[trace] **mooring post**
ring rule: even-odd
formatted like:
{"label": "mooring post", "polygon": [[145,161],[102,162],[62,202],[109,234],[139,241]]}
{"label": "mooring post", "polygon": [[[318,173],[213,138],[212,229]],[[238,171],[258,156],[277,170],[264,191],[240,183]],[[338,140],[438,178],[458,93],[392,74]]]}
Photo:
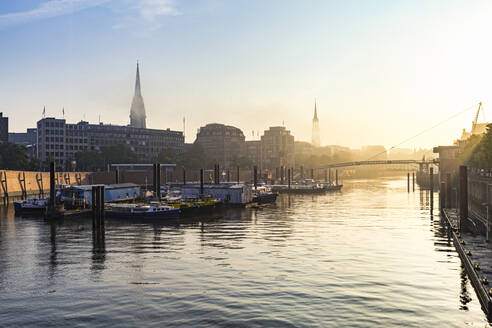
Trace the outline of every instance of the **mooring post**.
{"label": "mooring post", "polygon": [[281,165],[280,170],[281,183],[283,186],[284,182],[284,167],[282,166]]}
{"label": "mooring post", "polygon": [[253,171],[254,171],[253,174],[254,189],[257,190],[257,166],[254,166]]}
{"label": "mooring post", "polygon": [[200,195],[203,195],[204,191],[204,176],[203,176],[204,174],[203,169],[200,169]]}
{"label": "mooring post", "polygon": [[328,182],[331,184],[332,181],[330,180],[332,179],[331,176],[331,168],[329,168],[328,171]]}
{"label": "mooring post", "polygon": [[442,182],[441,183],[439,196],[440,200],[440,211],[442,211],[446,206],[446,184],[444,181]]}
{"label": "mooring post", "polygon": [[156,179],[157,183],[156,190],[157,200],[160,201],[161,199],[161,167],[160,163],[157,163],[156,166],[156,170],[157,174]]}
{"label": "mooring post", "polygon": [[290,191],[291,187],[291,170],[289,167],[287,174],[288,172],[287,176],[288,174],[288,180],[287,178],[288,182],[288,188]]}
{"label": "mooring post", "polygon": [[311,179],[314,180],[314,168],[311,168]]}
{"label": "mooring post", "polygon": [[300,177],[302,181],[304,178],[304,169],[303,165],[301,165],[300,170]]}
{"label": "mooring post", "polygon": [[186,170],[183,166],[183,185],[187,184],[186,183]]}
{"label": "mooring post", "polygon": [[458,207],[458,204],[453,204],[452,196],[452,190],[451,175],[452,174],[448,173],[446,175],[446,186],[447,188],[446,193],[447,197],[447,202],[445,206],[450,208],[453,207]]}
{"label": "mooring post", "polygon": [[459,197],[460,201],[459,208],[459,216],[460,220],[459,225],[459,229],[462,230],[468,217],[468,187],[467,170],[467,166],[459,166]]}
{"label": "mooring post", "polygon": [[217,179],[216,184],[220,184],[220,167],[218,163],[217,166],[217,173],[216,177],[217,175],[216,181]]}
{"label": "mooring post", "polygon": [[412,172],[412,190],[414,193],[415,189],[415,172]]}
{"label": "mooring post", "polygon": [[237,166],[237,182],[239,185],[240,181],[240,168],[241,167]]}
{"label": "mooring post", "polygon": [[407,173],[407,191],[409,194],[410,190],[410,173]]}
{"label": "mooring post", "polygon": [[152,175],[153,179],[152,181],[153,185],[153,191],[156,198],[157,196],[157,164],[155,163],[153,163],[153,173]]}
{"label": "mooring post", "polygon": [[98,199],[97,194],[97,186],[92,186],[92,196],[91,200],[92,210],[92,220],[93,230],[95,229],[96,225],[97,216],[97,212],[96,210],[97,206],[96,204]]}
{"label": "mooring post", "polygon": [[104,211],[105,207],[105,189],[104,185],[100,186],[99,187],[99,227],[104,226],[104,219],[105,215]]}
{"label": "mooring post", "polygon": [[230,168],[228,168],[227,171],[227,182],[230,182]]}
{"label": "mooring post", "polygon": [[119,170],[117,167],[115,170],[115,184],[119,184]]}
{"label": "mooring post", "polygon": [[337,168],[335,173],[336,175],[336,184],[338,187],[338,169]]}
{"label": "mooring post", "polygon": [[50,162],[50,198],[48,203],[49,211],[53,212],[55,208],[56,194],[55,175],[55,162],[51,161],[53,162]]}
{"label": "mooring post", "polygon": [[433,167],[430,167],[429,169],[430,187],[430,206],[431,216],[433,213],[433,209],[434,191],[434,180],[433,175],[434,177],[433,171]]}

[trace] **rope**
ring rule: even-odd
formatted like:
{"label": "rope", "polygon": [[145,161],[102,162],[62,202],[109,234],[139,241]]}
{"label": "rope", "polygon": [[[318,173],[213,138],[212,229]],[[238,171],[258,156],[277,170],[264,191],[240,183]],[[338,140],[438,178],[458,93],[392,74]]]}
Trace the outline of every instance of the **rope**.
{"label": "rope", "polygon": [[[432,130],[437,127],[455,118],[456,117],[461,115],[478,105],[478,103],[476,103],[459,112],[459,113],[454,114],[446,119],[420,132],[413,136],[408,138],[397,144],[389,148],[388,151],[393,149],[417,137],[427,132]],[[386,153],[387,151],[385,150],[368,158],[367,160],[369,160],[382,154]]]}

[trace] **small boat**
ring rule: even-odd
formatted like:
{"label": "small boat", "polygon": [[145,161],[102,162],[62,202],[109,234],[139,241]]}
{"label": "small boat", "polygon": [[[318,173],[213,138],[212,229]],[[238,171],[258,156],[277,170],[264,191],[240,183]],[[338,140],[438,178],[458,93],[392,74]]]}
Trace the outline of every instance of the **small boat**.
{"label": "small boat", "polygon": [[268,188],[264,186],[258,186],[257,188],[252,190],[253,196],[252,202],[255,203],[260,204],[273,203],[276,201],[278,194],[277,192],[273,192]]}
{"label": "small boat", "polygon": [[46,199],[32,199],[22,200],[14,202],[14,209],[16,213],[41,213],[46,211],[48,204],[48,198],[44,198]]}
{"label": "small boat", "polygon": [[153,219],[170,218],[180,218],[180,209],[170,206],[162,205],[157,203],[143,204],[128,204],[115,203],[111,204],[105,204],[105,217],[126,218],[149,218]]}

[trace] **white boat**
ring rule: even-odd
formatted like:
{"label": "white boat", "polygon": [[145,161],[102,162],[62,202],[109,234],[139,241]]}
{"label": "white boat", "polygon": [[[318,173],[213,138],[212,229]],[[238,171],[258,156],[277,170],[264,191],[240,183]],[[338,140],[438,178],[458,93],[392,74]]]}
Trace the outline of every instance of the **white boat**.
{"label": "white boat", "polygon": [[180,213],[180,209],[165,205],[161,205],[157,203],[153,204],[106,204],[105,209],[105,216],[109,217],[124,218],[179,218]]}
{"label": "white boat", "polygon": [[48,205],[48,198],[44,198],[46,199],[30,199],[18,201],[14,202],[14,209],[16,213],[25,212],[41,212],[45,211]]}

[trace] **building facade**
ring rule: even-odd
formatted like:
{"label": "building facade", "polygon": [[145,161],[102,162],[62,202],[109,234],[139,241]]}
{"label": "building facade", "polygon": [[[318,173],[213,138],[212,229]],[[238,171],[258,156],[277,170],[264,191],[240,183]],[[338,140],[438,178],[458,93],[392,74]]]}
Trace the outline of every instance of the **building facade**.
{"label": "building facade", "polygon": [[7,143],[8,141],[8,134],[9,136],[8,129],[8,117],[4,117],[2,112],[0,112],[0,143]]}
{"label": "building facade", "polygon": [[24,133],[15,133],[17,132],[8,133],[8,142],[23,146],[32,146],[36,145],[37,141],[37,129],[35,128],[28,128],[26,132]]}
{"label": "building facade", "polygon": [[250,159],[253,165],[258,167],[260,170],[263,168],[262,157],[262,145],[261,140],[252,140],[250,141],[245,141],[245,156]]}
{"label": "building facade", "polygon": [[213,160],[223,167],[230,167],[234,166],[235,160],[244,154],[245,141],[245,137],[242,131],[235,127],[216,123],[212,123],[198,129],[197,136],[195,142],[201,145],[206,155],[212,160]]}
{"label": "building facade", "polygon": [[71,161],[77,152],[89,150],[100,150],[104,147],[115,146],[121,144],[126,144],[136,153],[141,161],[150,161],[159,154],[162,150],[171,149],[178,153],[182,153],[184,148],[184,137],[182,131],[162,130],[136,128],[129,126],[121,126],[101,124],[89,124],[88,122],[82,121],[76,124],[69,124],[63,119],[45,118],[37,122],[37,156],[39,160],[44,161],[53,160],[59,165],[65,165],[67,161]]}
{"label": "building facade", "polygon": [[263,167],[273,170],[278,167],[283,166],[294,166],[294,152],[295,148],[294,143],[294,137],[284,126],[278,126],[276,127],[270,127],[269,130],[266,130],[261,138],[262,148]]}

